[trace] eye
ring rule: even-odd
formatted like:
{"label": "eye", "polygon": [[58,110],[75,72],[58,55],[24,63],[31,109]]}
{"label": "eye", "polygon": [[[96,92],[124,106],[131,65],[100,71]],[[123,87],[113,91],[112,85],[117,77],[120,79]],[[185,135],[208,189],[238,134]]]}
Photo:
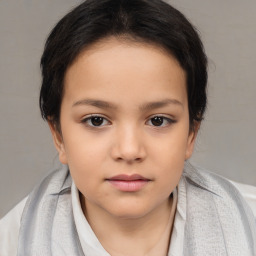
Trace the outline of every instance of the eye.
{"label": "eye", "polygon": [[169,118],[162,116],[153,116],[155,117],[150,118],[148,122],[147,120],[147,124],[158,127],[164,127],[170,125],[170,124],[175,123],[175,121]]}
{"label": "eye", "polygon": [[87,117],[80,122],[84,123],[88,126],[93,127],[101,127],[107,125],[111,124],[110,123],[107,119],[101,116],[97,115],[92,115],[89,117]]}

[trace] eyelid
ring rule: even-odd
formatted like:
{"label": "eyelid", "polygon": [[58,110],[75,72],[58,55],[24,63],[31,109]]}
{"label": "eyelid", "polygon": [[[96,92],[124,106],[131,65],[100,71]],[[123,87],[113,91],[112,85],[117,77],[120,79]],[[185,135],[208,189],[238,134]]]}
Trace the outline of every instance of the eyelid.
{"label": "eyelid", "polygon": [[91,128],[101,128],[105,126],[107,125],[105,125],[95,126],[87,124],[86,122],[94,117],[100,117],[107,121],[109,126],[110,123],[111,125],[111,123],[108,118],[101,114],[90,114],[85,116],[81,119],[81,123],[86,125],[87,126]]}
{"label": "eyelid", "polygon": [[[101,114],[88,114],[82,118],[80,122],[91,128],[101,128],[111,124],[111,121],[110,123],[109,118]],[[173,117],[168,116],[164,114],[156,114],[147,118],[146,123],[147,125],[152,118],[156,117],[160,117],[164,119],[164,120],[168,122],[168,124],[163,126],[164,125],[159,126],[149,125],[157,128],[161,128],[166,127],[177,122]],[[94,117],[100,117],[104,119],[108,124],[99,125],[99,126],[90,125],[86,122],[88,121]]]}
{"label": "eyelid", "polygon": [[81,118],[81,122],[84,120],[94,117],[101,117],[105,119],[109,119],[107,117],[101,114],[94,113],[92,114],[88,114],[84,116]]}
{"label": "eyelid", "polygon": [[167,121],[168,123],[168,125],[163,126],[159,126],[149,125],[154,127],[156,128],[160,128],[163,127],[161,128],[168,126],[177,122],[177,120],[172,117],[168,116],[167,116],[164,114],[156,114],[151,116],[147,119],[146,123],[148,123],[152,118],[156,117],[160,117]]}

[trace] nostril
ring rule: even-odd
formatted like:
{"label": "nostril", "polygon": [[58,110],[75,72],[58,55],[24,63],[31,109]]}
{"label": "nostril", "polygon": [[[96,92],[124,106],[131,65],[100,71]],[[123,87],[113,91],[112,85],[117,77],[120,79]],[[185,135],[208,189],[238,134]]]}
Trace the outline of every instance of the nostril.
{"label": "nostril", "polygon": [[131,158],[127,159],[129,158],[117,157],[115,160],[119,162],[122,161],[126,161],[128,163],[137,162],[141,162],[143,159],[141,157],[135,158]]}
{"label": "nostril", "polygon": [[137,158],[134,160],[138,162],[142,161],[142,158]]}

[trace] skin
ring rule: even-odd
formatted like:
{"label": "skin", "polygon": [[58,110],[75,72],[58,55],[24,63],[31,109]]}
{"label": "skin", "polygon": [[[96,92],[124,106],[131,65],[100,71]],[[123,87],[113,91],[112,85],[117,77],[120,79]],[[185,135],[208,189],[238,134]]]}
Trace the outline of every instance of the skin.
{"label": "skin", "polygon": [[[184,161],[191,156],[195,142],[196,132],[190,132],[186,84],[186,75],[175,58],[160,48],[153,45],[109,38],[98,43],[83,51],[68,69],[65,76],[64,87],[60,118],[61,134],[50,124],[54,142],[59,154],[60,161],[64,164],[68,164],[73,179],[81,194],[81,203],[84,213],[100,242],[111,255],[134,255],[134,249],[140,255],[145,255],[158,241],[169,219],[172,202],[169,196],[178,184],[184,167]],[[107,179],[120,174],[139,174],[150,181],[138,191],[133,192],[121,191],[112,185]],[[90,115],[98,115],[104,118],[101,126],[93,126],[95,119],[90,119]],[[160,115],[160,125],[155,125],[152,118]]]}

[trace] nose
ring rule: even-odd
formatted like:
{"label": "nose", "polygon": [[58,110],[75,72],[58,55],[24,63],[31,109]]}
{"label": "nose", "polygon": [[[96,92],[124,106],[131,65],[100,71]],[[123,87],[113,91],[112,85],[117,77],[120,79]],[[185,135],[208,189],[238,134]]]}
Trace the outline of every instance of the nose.
{"label": "nose", "polygon": [[111,153],[112,158],[116,161],[122,161],[132,164],[130,163],[137,162],[142,162],[146,157],[146,151],[142,135],[138,128],[134,127],[126,127],[118,130],[114,139],[112,148]]}

